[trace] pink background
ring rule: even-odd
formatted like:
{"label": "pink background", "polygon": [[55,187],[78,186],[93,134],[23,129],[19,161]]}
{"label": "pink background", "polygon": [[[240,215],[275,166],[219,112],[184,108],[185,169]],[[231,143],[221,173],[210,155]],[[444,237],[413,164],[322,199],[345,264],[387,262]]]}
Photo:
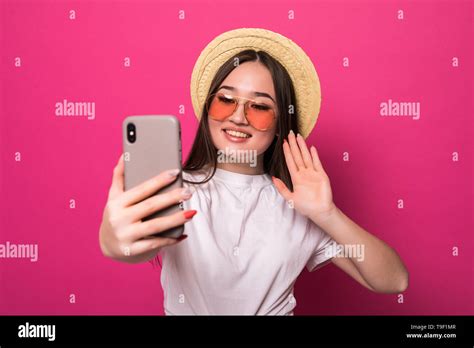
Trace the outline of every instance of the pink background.
{"label": "pink background", "polygon": [[[395,247],[410,270],[410,285],[401,304],[396,296],[371,293],[331,265],[313,273],[303,272],[296,285],[297,314],[473,314],[473,199],[472,2],[462,1],[333,1],[311,2],[277,1],[265,2],[247,1],[215,3],[211,1],[152,2],[139,1],[105,2],[1,1],[1,74],[0,162],[1,202],[0,243],[39,243],[39,262],[22,259],[0,259],[0,314],[163,314],[159,272],[149,264],[129,265],[106,259],[99,250],[98,230],[114,166],[121,151],[121,121],[130,114],[175,114],[180,118],[183,130],[183,154],[187,156],[197,127],[188,90],[194,61],[208,42],[223,31],[241,27],[262,27],[281,33],[302,46],[316,66],[322,85],[322,107],[318,123],[308,141],[319,148],[321,159],[331,179],[336,204],[357,223]],[[96,119],[55,117],[55,103],[63,100],[96,102]],[[421,118],[415,121],[408,117],[380,117],[379,104],[389,100],[421,103]],[[124,57],[131,57],[131,68],[123,67]],[[350,67],[342,67],[342,57],[349,57]],[[458,68],[451,66],[453,56],[460,58]],[[178,20],[179,9],[185,10],[186,20]],[[295,20],[288,20],[288,10],[295,10]],[[15,57],[21,57],[22,67],[14,67]],[[452,162],[452,152],[459,152],[459,162]],[[76,209],[69,209],[69,199],[76,199]],[[404,209],[397,209],[397,199],[404,199]],[[76,20],[69,20],[70,9],[76,10]],[[342,152],[350,153],[350,162],[343,161]],[[75,294],[77,303],[69,304],[69,294]],[[397,10],[404,10],[404,20],[397,19]],[[14,161],[15,152],[21,152],[22,162]],[[185,115],[178,115],[179,105],[185,105]],[[454,247],[459,247],[459,256],[451,256]]]}

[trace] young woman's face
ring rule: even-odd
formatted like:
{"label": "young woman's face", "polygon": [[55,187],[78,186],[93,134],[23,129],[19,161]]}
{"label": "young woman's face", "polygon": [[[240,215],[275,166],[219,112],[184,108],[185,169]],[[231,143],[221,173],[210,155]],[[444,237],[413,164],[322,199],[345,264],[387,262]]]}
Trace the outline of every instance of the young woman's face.
{"label": "young woman's face", "polygon": [[[237,150],[256,150],[258,156],[264,152],[274,140],[278,114],[275,92],[271,74],[265,66],[258,62],[245,62],[238,66],[227,76],[219,87],[217,91],[233,97],[242,97],[255,100],[260,105],[271,106],[275,113],[275,119],[269,128],[265,130],[258,130],[250,124],[246,118],[244,112],[244,99],[238,106],[233,114],[221,121],[215,120],[209,117],[209,126],[212,140],[216,148],[220,150],[230,149]],[[228,133],[235,131],[244,133],[247,137],[237,136]]]}

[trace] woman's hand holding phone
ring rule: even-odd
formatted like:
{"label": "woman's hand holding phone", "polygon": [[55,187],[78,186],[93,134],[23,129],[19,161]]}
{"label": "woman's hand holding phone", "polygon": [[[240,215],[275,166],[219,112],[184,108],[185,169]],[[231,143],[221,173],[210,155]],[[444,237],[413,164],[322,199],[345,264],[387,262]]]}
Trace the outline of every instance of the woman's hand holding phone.
{"label": "woman's hand holding phone", "polygon": [[180,170],[173,170],[165,171],[154,177],[124,192],[124,160],[122,155],[113,172],[113,178],[104,212],[100,230],[100,246],[104,255],[113,259],[130,263],[138,263],[150,260],[164,247],[176,244],[186,238],[174,238],[154,236],[153,235],[184,224],[192,219],[196,212],[195,210],[182,211],[169,215],[156,218],[146,221],[141,220],[151,214],[188,199],[192,197],[192,192],[185,188],[179,188],[160,194],[150,196],[175,181]]}

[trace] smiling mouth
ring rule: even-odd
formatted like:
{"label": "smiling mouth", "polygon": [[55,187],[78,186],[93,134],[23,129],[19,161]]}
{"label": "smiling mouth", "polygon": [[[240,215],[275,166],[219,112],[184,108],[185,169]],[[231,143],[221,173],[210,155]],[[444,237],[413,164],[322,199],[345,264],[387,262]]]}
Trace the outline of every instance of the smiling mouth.
{"label": "smiling mouth", "polygon": [[244,132],[232,130],[230,129],[223,129],[224,132],[233,137],[242,138],[250,138],[252,135],[249,134]]}

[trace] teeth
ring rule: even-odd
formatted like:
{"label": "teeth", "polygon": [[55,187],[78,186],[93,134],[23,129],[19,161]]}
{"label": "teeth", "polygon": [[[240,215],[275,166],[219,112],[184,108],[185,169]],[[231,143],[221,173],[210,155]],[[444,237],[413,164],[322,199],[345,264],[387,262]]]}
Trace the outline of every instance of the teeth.
{"label": "teeth", "polygon": [[225,132],[235,137],[245,138],[249,138],[251,136],[249,135],[241,132],[230,130],[225,130]]}

